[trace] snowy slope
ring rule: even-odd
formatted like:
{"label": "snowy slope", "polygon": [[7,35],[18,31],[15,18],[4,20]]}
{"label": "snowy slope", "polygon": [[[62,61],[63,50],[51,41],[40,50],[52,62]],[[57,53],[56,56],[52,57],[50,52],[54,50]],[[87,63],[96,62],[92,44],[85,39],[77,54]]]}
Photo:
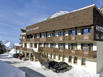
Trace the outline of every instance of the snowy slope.
{"label": "snowy slope", "polygon": [[50,19],[63,15],[69,13],[68,11],[59,11],[54,14],[48,17],[47,20]]}
{"label": "snowy slope", "polygon": [[14,45],[12,42],[8,41],[2,41],[2,42],[5,46],[7,49],[11,49]]}

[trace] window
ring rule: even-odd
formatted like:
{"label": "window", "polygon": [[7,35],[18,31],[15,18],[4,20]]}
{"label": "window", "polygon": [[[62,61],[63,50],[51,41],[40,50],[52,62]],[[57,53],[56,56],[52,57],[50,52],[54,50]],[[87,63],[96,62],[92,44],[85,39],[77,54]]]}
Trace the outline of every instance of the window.
{"label": "window", "polygon": [[68,49],[72,50],[71,49],[71,45],[72,44],[68,43]]}
{"label": "window", "polygon": [[46,37],[48,37],[48,33],[46,31],[45,36]]}
{"label": "window", "polygon": [[48,33],[46,32],[47,33],[42,33],[42,37],[48,37]]}
{"label": "window", "polygon": [[34,46],[34,48],[37,48],[37,43],[35,43]]}
{"label": "window", "polygon": [[74,57],[74,63],[77,63],[77,57]]}
{"label": "window", "polygon": [[72,56],[69,56],[69,60],[68,58],[69,62],[72,62]]}
{"label": "window", "polygon": [[58,31],[58,36],[65,36],[65,31],[64,30],[59,32]]}
{"label": "window", "polygon": [[62,55],[58,55],[58,60],[60,60],[61,56]]}
{"label": "window", "polygon": [[37,38],[40,38],[40,34],[37,34]]}
{"label": "window", "polygon": [[71,49],[74,50],[78,49],[77,48],[77,44],[76,43],[72,43],[71,45]]}
{"label": "window", "polygon": [[65,60],[65,56],[63,54],[62,59],[63,62]]}
{"label": "window", "polygon": [[34,38],[37,38],[37,34],[36,35],[35,33]]}
{"label": "window", "polygon": [[56,35],[55,31],[51,33],[50,34],[51,37],[55,37]]}
{"label": "window", "polygon": [[48,48],[48,43],[44,43],[44,48]]}
{"label": "window", "polygon": [[51,43],[50,46],[51,48],[55,48],[56,47],[56,43]]}
{"label": "window", "polygon": [[58,46],[59,49],[65,49],[65,43],[59,43]]}
{"label": "window", "polygon": [[42,47],[42,43],[39,43],[39,46]]}
{"label": "window", "polygon": [[68,33],[70,35],[76,35],[77,34],[77,30],[73,29],[75,30],[69,30]]}
{"label": "window", "polygon": [[68,49],[72,50],[76,50],[77,48],[77,44],[75,43],[68,43]]}
{"label": "window", "polygon": [[81,44],[83,52],[84,51],[92,51],[93,49],[93,44],[89,44],[85,43],[87,44]]}
{"label": "window", "polygon": [[91,33],[91,28],[84,28],[86,29],[82,29],[82,34],[86,34]]}
{"label": "window", "polygon": [[32,43],[30,43],[30,47],[32,47]]}
{"label": "window", "polygon": [[24,47],[26,48],[27,47],[27,43],[24,43]]}
{"label": "window", "polygon": [[42,36],[41,32],[39,35],[39,38],[43,37]]}
{"label": "window", "polygon": [[80,64],[85,65],[86,63],[86,58],[82,58],[82,63]]}
{"label": "window", "polygon": [[53,58],[56,59],[56,55],[54,54]]}

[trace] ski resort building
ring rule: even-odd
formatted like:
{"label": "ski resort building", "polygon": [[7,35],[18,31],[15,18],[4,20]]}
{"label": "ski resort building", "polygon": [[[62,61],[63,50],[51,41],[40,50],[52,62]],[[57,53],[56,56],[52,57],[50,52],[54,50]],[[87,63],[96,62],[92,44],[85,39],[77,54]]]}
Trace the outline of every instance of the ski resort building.
{"label": "ski resort building", "polygon": [[[21,29],[21,39],[20,37],[22,48],[21,47],[23,53],[24,52],[30,56],[32,55],[33,56],[33,52],[37,52],[41,52],[41,53],[46,55],[49,59],[58,61],[62,61],[66,62],[71,65],[75,67],[79,66],[85,69],[89,72],[96,73],[100,72],[103,68],[103,16],[102,11],[103,13],[103,8],[98,9],[94,4],[71,12],[70,12],[54,18],[48,19],[44,21],[26,27],[26,30]],[[33,51],[32,53],[32,49]]]}

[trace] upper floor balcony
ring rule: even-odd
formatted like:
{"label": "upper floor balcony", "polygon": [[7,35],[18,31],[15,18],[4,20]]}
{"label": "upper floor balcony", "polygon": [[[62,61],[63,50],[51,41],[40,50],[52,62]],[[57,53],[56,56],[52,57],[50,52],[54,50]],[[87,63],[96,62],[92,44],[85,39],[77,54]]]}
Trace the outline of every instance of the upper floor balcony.
{"label": "upper floor balcony", "polygon": [[31,38],[21,39],[21,41],[26,42],[39,42],[37,43],[41,42],[39,43],[48,42],[59,42],[72,41],[92,41],[93,39],[93,35],[91,34],[84,34],[82,35],[75,35],[63,36],[59,36],[51,37],[37,38]]}
{"label": "upper floor balcony", "polygon": [[46,48],[40,47],[39,51],[42,52],[51,53],[55,54],[66,55],[66,56],[70,55],[82,57],[92,58],[96,58],[97,57],[96,52],[97,51],[89,51],[77,50],[73,50],[65,49],[51,48]]}

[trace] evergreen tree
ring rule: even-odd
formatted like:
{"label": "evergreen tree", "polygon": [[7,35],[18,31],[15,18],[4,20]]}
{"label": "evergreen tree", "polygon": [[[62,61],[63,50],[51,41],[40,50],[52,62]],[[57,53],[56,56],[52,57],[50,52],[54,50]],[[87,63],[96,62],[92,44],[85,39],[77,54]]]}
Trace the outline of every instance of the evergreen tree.
{"label": "evergreen tree", "polygon": [[4,44],[2,44],[1,40],[0,43],[0,54],[4,54],[2,53],[6,52],[6,48]]}

